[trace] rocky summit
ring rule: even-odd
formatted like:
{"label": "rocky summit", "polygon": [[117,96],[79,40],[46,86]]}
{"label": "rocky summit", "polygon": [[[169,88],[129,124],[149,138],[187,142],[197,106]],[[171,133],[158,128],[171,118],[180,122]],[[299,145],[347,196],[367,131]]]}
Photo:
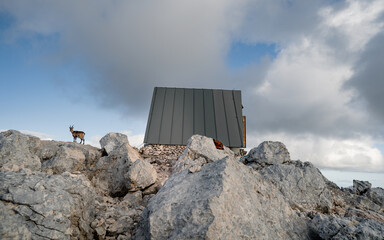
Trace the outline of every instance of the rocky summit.
{"label": "rocky summit", "polygon": [[252,149],[246,156],[239,158],[229,148],[217,149],[212,138],[196,135],[190,137],[187,146],[146,145],[139,150],[131,146],[126,135],[118,133],[109,133],[100,140],[101,149],[72,142],[44,141],[13,130],[0,133],[0,239],[384,239],[384,188],[373,188],[369,182],[354,180],[352,188],[340,188],[325,178],[312,163],[291,160],[289,152],[283,143],[267,141]]}

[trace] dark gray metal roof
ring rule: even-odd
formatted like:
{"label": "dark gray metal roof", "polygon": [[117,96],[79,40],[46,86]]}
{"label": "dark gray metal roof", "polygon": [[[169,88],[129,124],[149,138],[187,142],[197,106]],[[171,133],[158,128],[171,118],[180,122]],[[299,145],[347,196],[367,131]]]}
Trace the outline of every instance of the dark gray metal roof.
{"label": "dark gray metal roof", "polygon": [[219,140],[226,146],[231,147],[244,147],[243,138],[242,104],[241,101],[241,91],[237,90],[194,89],[155,87],[153,94],[151,107],[149,114],[144,142],[148,144],[186,145],[188,139],[194,134],[199,134]]}

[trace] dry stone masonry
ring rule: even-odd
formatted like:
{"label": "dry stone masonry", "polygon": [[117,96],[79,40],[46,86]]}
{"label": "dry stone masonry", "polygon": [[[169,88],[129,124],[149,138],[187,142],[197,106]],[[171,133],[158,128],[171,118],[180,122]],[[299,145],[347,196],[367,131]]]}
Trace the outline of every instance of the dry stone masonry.
{"label": "dry stone masonry", "polygon": [[152,164],[156,170],[158,175],[158,181],[160,185],[163,185],[164,183],[169,177],[171,175],[172,169],[178,159],[183,153],[185,149],[185,146],[179,145],[147,145],[142,147],[139,151],[141,155],[144,159]]}
{"label": "dry stone masonry", "polygon": [[131,146],[126,135],[118,133],[109,133],[100,140],[101,149],[72,142],[44,141],[12,130],[0,133],[0,239],[233,239],[384,239],[384,188],[373,188],[369,182],[354,180],[352,188],[340,188],[325,178],[311,162],[291,161],[289,152],[283,143],[267,141],[252,149],[247,156],[239,158],[229,148],[217,149],[212,138],[196,135],[189,139],[187,146],[157,145],[147,145],[139,150]]}

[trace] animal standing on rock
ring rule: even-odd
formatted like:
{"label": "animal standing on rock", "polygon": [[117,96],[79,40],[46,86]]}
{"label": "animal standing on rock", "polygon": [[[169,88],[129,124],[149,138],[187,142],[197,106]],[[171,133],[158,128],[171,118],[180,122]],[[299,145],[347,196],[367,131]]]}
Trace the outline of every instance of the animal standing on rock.
{"label": "animal standing on rock", "polygon": [[85,133],[82,131],[74,131],[73,128],[74,126],[73,125],[69,127],[70,131],[71,132],[74,139],[73,142],[76,142],[77,138],[80,138],[80,145],[81,143],[85,144]]}

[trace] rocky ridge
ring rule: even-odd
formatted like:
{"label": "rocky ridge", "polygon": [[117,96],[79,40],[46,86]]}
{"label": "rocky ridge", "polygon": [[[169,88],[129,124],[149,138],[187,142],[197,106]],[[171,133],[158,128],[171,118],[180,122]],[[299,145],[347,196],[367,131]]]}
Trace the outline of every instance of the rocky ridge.
{"label": "rocky ridge", "polygon": [[236,157],[230,149],[217,150],[212,139],[197,135],[191,136],[187,146],[172,146],[148,145],[139,150],[132,147],[124,134],[110,132],[100,140],[101,149],[90,146],[64,142],[46,141],[12,130],[0,133],[0,239],[7,239],[381,239],[384,234],[384,189],[371,187],[368,182],[354,180],[353,189],[344,189],[327,180],[315,166],[308,162],[292,161],[285,145],[279,142],[263,142],[241,158]]}

